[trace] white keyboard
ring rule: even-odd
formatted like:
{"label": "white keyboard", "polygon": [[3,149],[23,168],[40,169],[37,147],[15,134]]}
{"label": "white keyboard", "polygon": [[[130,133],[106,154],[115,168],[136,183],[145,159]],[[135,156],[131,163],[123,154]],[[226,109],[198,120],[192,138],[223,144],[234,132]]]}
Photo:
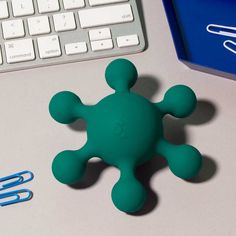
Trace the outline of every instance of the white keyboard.
{"label": "white keyboard", "polygon": [[135,53],[143,51],[145,47],[145,42],[137,8],[135,0],[0,0],[0,72],[3,72],[49,65],[86,60],[94,59],[111,56],[118,56],[126,54]]}

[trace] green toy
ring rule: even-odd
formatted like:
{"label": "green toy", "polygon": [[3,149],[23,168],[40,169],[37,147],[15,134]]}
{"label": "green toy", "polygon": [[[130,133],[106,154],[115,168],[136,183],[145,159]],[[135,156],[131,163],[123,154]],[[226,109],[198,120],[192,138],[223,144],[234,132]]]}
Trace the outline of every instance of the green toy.
{"label": "green toy", "polygon": [[112,189],[112,201],[119,210],[129,213],[135,212],[141,209],[146,199],[146,192],[143,186],[135,177],[135,168],[140,165],[149,160],[157,154],[166,157],[170,170],[177,176],[184,179],[189,179],[197,175],[201,167],[202,157],[197,149],[188,145],[174,145],[165,140],[163,136],[163,128],[162,119],[167,113],[179,118],[186,117],[192,113],[196,106],[196,97],[193,91],[189,87],[182,85],[178,85],[169,89],[164,96],[164,100],[158,103],[152,103],[145,98],[129,90],[136,82],[138,75],[135,66],[129,61],[125,59],[117,59],[110,63],[106,70],[106,80],[109,86],[115,90],[115,93],[104,98],[98,104],[91,106],[87,106],[83,104],[78,96],[73,93],[66,91],[56,94],[52,99],[49,106],[49,110],[52,117],[57,121],[64,124],[68,124],[73,122],[78,119],[84,119],[87,123],[87,142],[80,150],[72,151],[64,151],[58,154],[54,160],[52,166],[52,170],[56,179],[62,183],[67,184],[73,184],[79,181],[84,174],[88,160],[94,156],[99,157],[105,162],[120,169],[120,177],[118,181]]}

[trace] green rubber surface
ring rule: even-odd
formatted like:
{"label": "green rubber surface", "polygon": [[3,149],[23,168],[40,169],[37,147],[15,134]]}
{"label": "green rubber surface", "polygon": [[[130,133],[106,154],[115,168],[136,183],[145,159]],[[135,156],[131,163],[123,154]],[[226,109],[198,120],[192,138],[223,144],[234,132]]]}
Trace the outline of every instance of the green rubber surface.
{"label": "green rubber surface", "polygon": [[197,101],[195,94],[190,88],[184,85],[177,85],[169,89],[165,95],[163,101],[157,103],[153,103],[141,96],[130,91],[130,88],[137,82],[138,74],[136,69],[132,62],[125,59],[118,59],[113,61],[108,65],[105,75],[108,85],[115,90],[114,94],[109,95],[93,106],[87,106],[83,104],[78,96],[68,91],[61,92],[53,96],[49,105],[49,111],[52,117],[58,122],[65,124],[71,123],[78,119],[84,119],[87,124],[87,142],[84,147],[76,151],[64,151],[58,154],[55,158],[52,165],[52,170],[56,179],[62,183],[67,184],[73,184],[79,181],[85,172],[87,161],[94,156],[99,157],[105,162],[120,169],[120,177],[118,181],[114,186],[111,194],[114,205],[120,210],[129,213],[136,212],[142,208],[146,199],[146,190],[135,176],[135,168],[139,165],[153,158],[155,154],[159,154],[165,157],[169,165],[171,171],[177,176],[184,179],[189,179],[197,175],[201,167],[202,157],[199,151],[194,147],[187,145],[173,145],[163,138],[163,129],[162,118],[167,114],[180,118],[186,117],[194,111]]}

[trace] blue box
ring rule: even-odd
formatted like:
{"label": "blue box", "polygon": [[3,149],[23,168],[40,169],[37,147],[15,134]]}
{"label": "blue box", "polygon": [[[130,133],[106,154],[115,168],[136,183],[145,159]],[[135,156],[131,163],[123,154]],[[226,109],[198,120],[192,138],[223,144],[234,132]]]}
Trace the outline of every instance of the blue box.
{"label": "blue box", "polygon": [[191,68],[196,69],[215,74],[236,80],[236,0],[163,0],[164,5],[177,53],[178,58]]}

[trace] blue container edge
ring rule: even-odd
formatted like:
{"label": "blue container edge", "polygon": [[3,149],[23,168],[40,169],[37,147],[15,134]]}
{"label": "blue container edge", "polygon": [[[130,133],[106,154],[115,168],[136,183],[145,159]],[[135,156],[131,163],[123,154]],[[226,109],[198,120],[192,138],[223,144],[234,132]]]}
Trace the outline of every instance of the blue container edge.
{"label": "blue container edge", "polygon": [[198,70],[207,73],[227,78],[228,79],[236,80],[236,75],[222,71],[209,67],[197,64],[192,62],[188,60],[187,55],[185,48],[184,43],[181,36],[181,32],[179,28],[178,23],[173,4],[172,3],[173,0],[162,0],[166,14],[171,33],[175,48],[177,56],[177,58],[191,69]]}

